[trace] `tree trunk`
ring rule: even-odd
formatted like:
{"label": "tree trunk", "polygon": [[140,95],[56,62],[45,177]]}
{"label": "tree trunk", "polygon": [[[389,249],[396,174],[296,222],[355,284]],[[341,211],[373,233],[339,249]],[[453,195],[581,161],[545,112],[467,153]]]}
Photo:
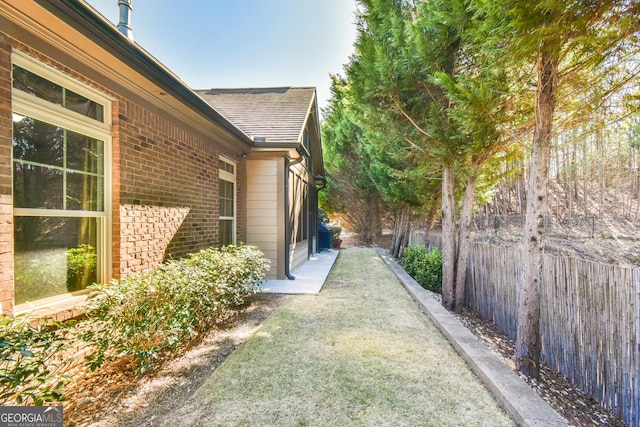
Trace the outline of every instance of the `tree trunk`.
{"label": "tree trunk", "polygon": [[552,124],[557,92],[559,61],[552,47],[543,44],[538,62],[538,79],[536,95],[535,122],[534,137],[532,147],[527,204],[523,253],[524,272],[520,291],[518,309],[518,322],[515,359],[517,369],[520,373],[535,378],[539,377],[539,366],[541,345],[539,332],[540,298],[540,287],[545,209],[547,201],[547,194]]}
{"label": "tree trunk", "polygon": [[583,177],[584,209],[585,217],[590,216],[589,201],[589,188],[588,184],[590,181],[589,172],[588,174],[589,169],[588,154],[588,146],[586,138],[583,144],[583,163],[584,161],[583,170]]}
{"label": "tree trunk", "polygon": [[411,228],[411,207],[406,205],[405,212],[405,218],[406,220],[404,226],[404,231],[402,243],[399,249],[399,253],[398,258],[402,258],[404,254],[404,250],[409,243]]}
{"label": "tree trunk", "polygon": [[392,244],[391,255],[395,258],[397,258],[399,254],[400,241],[402,232],[402,227],[403,219],[402,221],[403,211],[401,210],[396,214],[396,218],[394,226],[393,245]]}
{"label": "tree trunk", "polygon": [[442,305],[450,312],[453,308],[455,299],[454,288],[455,284],[456,260],[456,234],[455,211],[455,193],[454,176],[452,168],[445,166],[443,170],[442,193],[442,254],[443,262]]}
{"label": "tree trunk", "polygon": [[600,128],[597,133],[597,139],[596,143],[597,147],[597,154],[598,158],[597,162],[598,168],[598,189],[599,209],[598,214],[601,219],[604,215],[605,205],[605,199],[604,195],[605,191],[605,169],[604,156],[605,158],[604,149],[604,117],[599,124]]}
{"label": "tree trunk", "polygon": [[467,179],[464,197],[460,220],[459,239],[458,247],[455,289],[454,312],[461,313],[465,302],[466,272],[467,262],[470,246],[469,236],[471,228],[472,215],[475,198],[476,178],[474,176]]}

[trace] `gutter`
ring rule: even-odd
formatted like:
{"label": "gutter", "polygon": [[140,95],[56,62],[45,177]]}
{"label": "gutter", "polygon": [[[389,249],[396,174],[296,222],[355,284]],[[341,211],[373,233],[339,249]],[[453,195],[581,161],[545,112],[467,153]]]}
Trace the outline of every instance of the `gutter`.
{"label": "gutter", "polygon": [[217,123],[248,146],[253,146],[253,140],[228,120],[199,96],[178,77],[150,54],[141,47],[130,40],[125,35],[118,31],[117,27],[101,15],[83,0],[33,0],[39,5],[69,25],[81,31],[88,38],[112,54],[156,84],[187,105]]}

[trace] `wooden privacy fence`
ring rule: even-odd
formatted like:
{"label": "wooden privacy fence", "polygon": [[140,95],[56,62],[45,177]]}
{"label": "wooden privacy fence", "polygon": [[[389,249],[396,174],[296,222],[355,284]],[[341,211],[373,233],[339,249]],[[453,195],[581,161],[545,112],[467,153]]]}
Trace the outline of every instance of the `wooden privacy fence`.
{"label": "wooden privacy fence", "polygon": [[[599,401],[631,426],[640,425],[640,269],[625,268],[566,257],[543,256],[541,315],[542,358],[551,367],[561,372],[595,399]],[[511,337],[515,339],[517,328],[517,303],[522,263],[521,249],[476,243],[472,245],[467,268],[467,286],[466,303],[484,317],[492,320]]]}

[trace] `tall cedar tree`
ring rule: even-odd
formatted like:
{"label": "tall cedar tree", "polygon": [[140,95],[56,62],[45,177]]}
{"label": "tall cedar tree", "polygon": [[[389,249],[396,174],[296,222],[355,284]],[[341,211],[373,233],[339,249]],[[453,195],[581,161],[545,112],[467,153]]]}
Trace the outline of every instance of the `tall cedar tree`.
{"label": "tall cedar tree", "polygon": [[[443,305],[450,310],[461,311],[464,301],[467,256],[469,249],[469,233],[477,181],[481,177],[486,184],[488,175],[485,170],[488,162],[505,147],[497,129],[504,114],[505,79],[500,67],[487,61],[482,50],[475,49],[475,40],[467,34],[473,16],[465,1],[438,0],[410,3],[397,0],[363,0],[356,54],[347,70],[354,89],[354,97],[357,102],[368,104],[391,120],[402,135],[407,149],[417,152],[426,170],[439,168],[441,179],[443,274]],[[456,221],[460,204],[457,195],[464,186],[459,228]]]}
{"label": "tall cedar tree", "polygon": [[347,221],[354,232],[362,237],[365,245],[372,245],[375,235],[379,233],[381,202],[380,194],[370,176],[371,160],[362,143],[364,131],[358,126],[356,117],[357,111],[351,108],[348,99],[348,83],[340,76],[332,76],[332,96],[331,103],[324,112],[324,121],[322,129],[325,158],[329,181],[327,190],[322,194],[323,207],[333,213],[340,213],[346,216]]}
{"label": "tall cedar tree", "polygon": [[577,0],[572,2],[516,0],[472,0],[473,9],[484,17],[486,42],[504,48],[501,59],[519,67],[536,63],[537,77],[535,88],[535,119],[528,184],[523,261],[523,277],[520,289],[518,312],[518,326],[515,357],[517,370],[527,376],[538,377],[541,345],[539,330],[540,304],[540,287],[544,230],[544,219],[547,201],[547,185],[554,118],[558,90],[572,75],[572,70],[596,66],[604,61],[622,40],[633,32],[637,22],[633,17],[638,11],[636,2],[625,0]]}

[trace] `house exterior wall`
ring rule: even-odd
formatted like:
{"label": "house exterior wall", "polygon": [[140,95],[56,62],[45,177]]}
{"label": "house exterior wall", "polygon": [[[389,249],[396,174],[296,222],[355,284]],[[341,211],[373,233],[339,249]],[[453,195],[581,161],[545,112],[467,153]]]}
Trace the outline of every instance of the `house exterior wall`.
{"label": "house exterior wall", "polygon": [[[289,190],[290,194],[290,213],[292,220],[292,242],[290,246],[290,270],[294,269],[301,264],[309,259],[309,242],[308,240],[311,235],[309,228],[305,229],[305,223],[301,220],[303,216],[308,215],[309,199],[309,186],[308,182],[309,178],[309,172],[306,166],[307,160],[290,168],[290,186]],[[303,234],[308,236],[297,242],[297,236]],[[306,227],[311,226],[306,223]]]}
{"label": "house exterior wall", "polygon": [[[119,123],[119,137],[117,143],[119,147],[120,195],[118,216],[120,220],[120,275],[125,276],[135,272],[154,267],[171,258],[178,258],[207,247],[218,245],[218,218],[219,214],[218,191],[219,182],[218,159],[220,154],[237,157],[218,148],[214,142],[190,130],[179,123],[175,123],[128,100],[120,100]],[[238,240],[242,239],[241,227],[237,226]],[[236,167],[240,169],[242,164],[237,163]],[[236,197],[242,194],[236,190]]]}
{"label": "house exterior wall", "polygon": [[247,244],[256,246],[262,250],[271,263],[271,267],[267,275],[267,279],[283,279],[285,274],[284,267],[284,192],[280,189],[284,189],[284,158],[268,158],[266,159],[250,159],[246,161],[246,228]]}
{"label": "house exterior wall", "polygon": [[290,269],[293,270],[301,264],[309,259],[308,250],[308,239],[303,241],[292,244],[291,249],[291,258],[290,256],[291,264]]}
{"label": "house exterior wall", "polygon": [[46,40],[38,40],[39,49],[28,46],[0,31],[0,299],[3,314],[14,314],[13,218],[12,177],[11,51],[15,49],[41,62],[113,99],[112,108],[112,131],[111,170],[112,178],[111,241],[112,277],[123,277],[154,266],[169,258],[178,258],[207,247],[218,245],[218,159],[220,155],[236,160],[237,176],[236,196],[238,211],[236,219],[237,242],[245,240],[244,229],[244,166],[239,154],[246,149],[229,135],[222,144],[217,130],[208,135],[177,119],[160,105],[133,94],[103,76],[98,79],[87,77],[94,65],[86,61],[77,67],[52,59],[66,56],[54,47],[41,48],[48,45]]}
{"label": "house exterior wall", "polygon": [[11,81],[11,51],[8,37],[0,32],[0,301],[2,312],[12,312],[13,308],[13,223],[11,161],[12,144]]}

